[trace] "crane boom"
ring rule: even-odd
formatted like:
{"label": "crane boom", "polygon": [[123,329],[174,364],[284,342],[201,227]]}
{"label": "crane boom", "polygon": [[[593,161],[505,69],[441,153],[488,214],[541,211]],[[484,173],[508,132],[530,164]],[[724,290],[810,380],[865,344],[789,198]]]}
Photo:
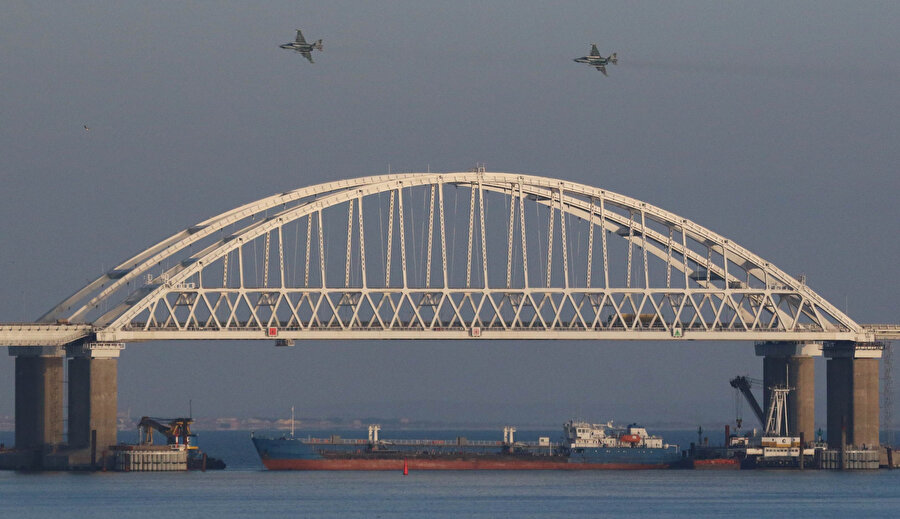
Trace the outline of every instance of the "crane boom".
{"label": "crane boom", "polygon": [[[141,444],[153,445],[152,430],[154,429],[158,431],[166,437],[167,444],[172,445],[177,445],[182,444],[192,449],[190,438],[194,436],[190,430],[190,424],[194,421],[190,418],[156,418],[143,416],[138,425],[141,432]],[[167,425],[161,422],[169,422]]]}
{"label": "crane boom", "polygon": [[756,399],[750,390],[751,386],[750,380],[744,376],[737,376],[729,382],[731,386],[741,391],[741,392],[749,403],[754,413],[764,428],[766,425],[766,420],[762,410]]}

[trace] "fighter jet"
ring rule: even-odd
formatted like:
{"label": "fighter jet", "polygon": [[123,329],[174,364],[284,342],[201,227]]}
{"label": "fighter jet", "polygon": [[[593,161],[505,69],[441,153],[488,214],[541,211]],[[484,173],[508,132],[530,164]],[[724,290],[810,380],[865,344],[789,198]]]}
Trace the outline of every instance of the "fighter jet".
{"label": "fighter jet", "polygon": [[576,58],[572,61],[579,63],[584,63],[594,67],[608,77],[606,70],[606,65],[611,63],[613,64],[617,64],[617,54],[613,52],[610,56],[606,57],[601,56],[597,48],[596,44],[592,44],[590,55]]}
{"label": "fighter jet", "polygon": [[298,52],[312,63],[314,63],[311,53],[312,50],[322,51],[323,49],[322,39],[320,39],[314,44],[307,43],[300,29],[297,29],[297,32],[295,41],[280,45],[280,48],[291,50]]}

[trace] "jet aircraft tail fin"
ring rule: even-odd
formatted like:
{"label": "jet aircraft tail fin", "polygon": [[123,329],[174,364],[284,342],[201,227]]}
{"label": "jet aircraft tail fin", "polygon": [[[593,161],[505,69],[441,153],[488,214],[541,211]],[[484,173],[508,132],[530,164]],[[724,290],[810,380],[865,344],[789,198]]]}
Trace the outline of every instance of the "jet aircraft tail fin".
{"label": "jet aircraft tail fin", "polygon": [[324,50],[323,49],[323,41],[324,40],[320,39],[316,42],[315,47],[316,49],[320,51]]}
{"label": "jet aircraft tail fin", "polygon": [[612,53],[610,57],[609,58],[609,62],[613,64],[618,64],[617,53]]}

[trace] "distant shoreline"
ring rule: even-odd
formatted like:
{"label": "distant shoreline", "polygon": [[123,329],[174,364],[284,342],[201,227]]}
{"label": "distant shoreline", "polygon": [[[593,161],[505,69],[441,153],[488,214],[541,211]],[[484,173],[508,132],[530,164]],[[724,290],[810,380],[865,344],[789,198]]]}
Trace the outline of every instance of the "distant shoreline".
{"label": "distant shoreline", "polygon": [[[354,430],[365,431],[369,424],[379,424],[386,430],[401,431],[434,430],[494,431],[499,430],[508,425],[514,426],[521,431],[558,430],[563,422],[555,423],[546,422],[530,423],[502,420],[495,422],[473,421],[455,421],[419,420],[404,418],[369,417],[359,418],[331,417],[327,418],[307,417],[297,417],[294,423],[295,430],[313,431]],[[290,419],[221,417],[211,418],[195,417],[192,427],[194,431],[288,431],[292,428]],[[695,431],[699,425],[680,422],[639,422],[652,430],[683,431]],[[117,431],[135,431],[140,417],[119,416]],[[14,416],[0,416],[0,432],[14,432]],[[712,431],[713,424],[700,424],[706,430]],[[614,420],[615,425],[626,425],[630,422]],[[724,429],[725,424],[715,424],[715,430]],[[578,418],[590,421],[590,418]]]}

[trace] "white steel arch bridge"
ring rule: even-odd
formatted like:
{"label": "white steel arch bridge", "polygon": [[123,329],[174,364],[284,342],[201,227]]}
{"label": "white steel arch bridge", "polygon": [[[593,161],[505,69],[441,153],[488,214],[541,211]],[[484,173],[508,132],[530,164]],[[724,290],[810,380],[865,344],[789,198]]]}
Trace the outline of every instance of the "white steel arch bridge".
{"label": "white steel arch bridge", "polygon": [[0,344],[57,346],[81,341],[122,342],[180,339],[274,339],[285,345],[303,339],[514,339],[828,341],[868,342],[898,334],[896,329],[861,326],[800,281],[749,250],[692,221],[639,200],[594,187],[546,177],[477,170],[468,172],[387,174],[325,183],[279,194],[238,207],[183,230],[128,259],[62,301],[34,323],[0,326]]}

